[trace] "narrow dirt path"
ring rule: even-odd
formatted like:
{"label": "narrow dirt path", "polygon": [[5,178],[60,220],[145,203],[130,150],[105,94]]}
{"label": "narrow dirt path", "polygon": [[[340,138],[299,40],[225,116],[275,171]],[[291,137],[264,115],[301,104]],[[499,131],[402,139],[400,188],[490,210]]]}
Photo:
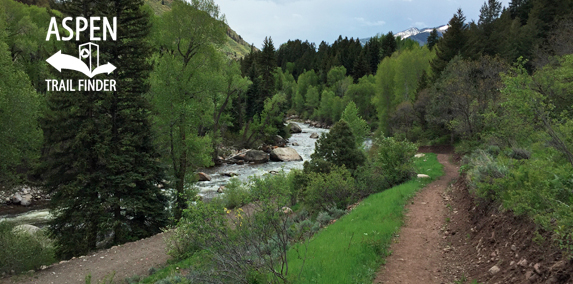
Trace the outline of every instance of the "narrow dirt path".
{"label": "narrow dirt path", "polygon": [[53,284],[67,284],[86,283],[85,278],[88,274],[91,275],[91,283],[98,283],[106,277],[108,281],[113,273],[113,283],[124,283],[125,278],[137,275],[144,276],[148,275],[148,270],[153,267],[163,266],[170,257],[166,253],[165,249],[166,247],[164,239],[165,233],[161,233],[148,238],[114,247],[96,252],[90,253],[89,255],[52,265],[44,270],[38,271],[28,276],[23,275],[10,278],[11,279],[0,279],[0,283],[30,283]]}
{"label": "narrow dirt path", "polygon": [[438,160],[444,167],[444,175],[439,179],[429,184],[416,195],[406,207],[407,211],[404,225],[401,229],[399,235],[391,247],[392,255],[386,258],[386,262],[377,273],[374,283],[403,283],[407,284],[420,283],[442,283],[440,269],[440,264],[442,257],[441,243],[443,236],[440,230],[445,221],[446,205],[443,199],[443,194],[451,181],[458,176],[458,168],[449,161],[451,155],[443,154],[438,154]]}

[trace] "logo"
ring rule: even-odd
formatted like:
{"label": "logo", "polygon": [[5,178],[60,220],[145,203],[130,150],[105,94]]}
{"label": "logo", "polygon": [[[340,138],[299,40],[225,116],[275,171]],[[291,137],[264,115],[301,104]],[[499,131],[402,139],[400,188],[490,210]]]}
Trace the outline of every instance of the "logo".
{"label": "logo", "polygon": [[[90,42],[79,46],[79,57],[77,58],[67,54],[63,54],[59,51],[46,60],[46,61],[60,72],[63,69],[68,69],[80,72],[91,78],[99,74],[105,73],[109,74],[117,68],[110,63],[99,66],[99,45]],[[96,56],[95,61],[92,57],[93,50],[95,50]],[[88,59],[89,65],[82,61],[82,59]]]}
{"label": "logo", "polygon": [[[52,66],[60,72],[63,69],[73,70],[82,73],[91,79],[95,76],[104,73],[111,74],[117,67],[108,62],[100,66],[99,49],[99,45],[92,42],[83,44],[79,45],[78,57],[62,53],[60,50],[46,60]],[[112,17],[112,26],[107,18],[94,17],[90,17],[89,21],[83,17],[77,17],[75,20],[76,26],[75,35],[76,41],[79,41],[81,33],[87,31],[89,26],[89,35],[90,41],[106,41],[109,36],[114,42],[117,38],[117,17]],[[116,91],[116,81],[112,79],[107,79],[103,80],[95,79],[90,80],[84,79],[79,79],[75,85],[73,80],[54,80],[46,79],[47,87],[47,91]],[[74,39],[74,31],[66,23],[74,19],[68,16],[62,20],[61,26],[68,32],[68,36],[64,37],[60,37],[56,18],[52,16],[45,41],[50,41],[51,34],[58,40],[68,41]],[[96,32],[102,30],[103,38],[95,36]],[[98,21],[102,21],[103,27],[97,25]]]}

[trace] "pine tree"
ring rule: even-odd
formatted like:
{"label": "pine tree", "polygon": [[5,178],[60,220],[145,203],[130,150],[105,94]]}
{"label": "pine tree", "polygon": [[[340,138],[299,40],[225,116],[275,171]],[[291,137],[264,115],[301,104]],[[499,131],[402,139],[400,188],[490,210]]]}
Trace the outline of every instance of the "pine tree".
{"label": "pine tree", "polygon": [[437,44],[438,49],[436,55],[436,57],[431,63],[434,79],[438,78],[447,65],[455,56],[460,55],[464,56],[467,39],[466,33],[467,29],[467,25],[465,22],[465,17],[461,9],[458,9],[457,13],[453,17],[448,23],[449,27]]}
{"label": "pine tree", "polygon": [[393,33],[391,31],[387,34],[386,34],[382,40],[381,44],[382,54],[382,59],[386,57],[390,57],[396,50],[397,48],[397,44],[396,39]]}
{"label": "pine tree", "polygon": [[263,44],[263,48],[258,58],[258,65],[260,73],[262,77],[262,91],[261,95],[263,96],[261,99],[262,101],[273,96],[275,91],[275,82],[273,73],[277,65],[276,61],[276,57],[274,45],[271,37],[265,37]]}
{"label": "pine tree", "polygon": [[433,50],[434,46],[438,43],[439,37],[439,35],[436,29],[433,29],[430,33],[427,39],[427,45],[428,49]]}
{"label": "pine tree", "polygon": [[[366,158],[362,151],[356,146],[356,139],[348,123],[344,120],[340,120],[332,126],[330,132],[321,135],[321,136],[316,143],[315,152],[310,156],[314,163],[315,160],[323,160],[337,166],[344,166],[351,171],[355,170],[365,162]],[[305,168],[307,167],[305,162]]]}
{"label": "pine tree", "polygon": [[[82,1],[64,2],[61,11],[67,16],[75,17],[84,16],[117,17],[117,39],[99,42],[99,62],[109,62],[118,67],[113,73],[98,75],[98,79],[116,79],[116,91],[89,92],[85,91],[72,93],[52,92],[48,94],[49,111],[43,122],[45,137],[45,162],[42,167],[47,187],[52,195],[50,206],[54,218],[50,225],[50,230],[57,243],[59,257],[69,257],[84,254],[96,248],[98,241],[108,246],[142,238],[159,232],[166,223],[166,199],[158,187],[163,178],[163,172],[157,161],[158,157],[153,144],[149,118],[149,105],[143,95],[149,88],[146,82],[151,68],[147,60],[152,53],[146,37],[150,30],[150,16],[140,8],[144,2],[139,0],[117,1]],[[78,46],[88,41],[83,33],[79,41],[72,41],[65,53],[72,54],[78,51]],[[79,72],[62,71],[62,79],[86,79]]]}

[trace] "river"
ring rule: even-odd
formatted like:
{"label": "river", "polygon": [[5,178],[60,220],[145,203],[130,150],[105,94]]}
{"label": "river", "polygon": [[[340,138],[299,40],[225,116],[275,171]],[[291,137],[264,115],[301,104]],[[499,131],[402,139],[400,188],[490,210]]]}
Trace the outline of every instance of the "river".
{"label": "river", "polygon": [[[294,148],[303,159],[303,161],[289,162],[270,162],[262,164],[247,164],[243,165],[229,164],[200,170],[212,177],[211,181],[198,182],[194,185],[200,189],[199,195],[206,199],[211,199],[220,194],[216,192],[219,187],[228,183],[231,178],[223,175],[223,173],[234,173],[239,175],[235,177],[243,181],[247,181],[249,176],[261,176],[272,171],[279,171],[283,170],[287,172],[293,169],[302,169],[304,161],[310,160],[310,156],[314,151],[316,139],[310,138],[311,133],[315,132],[319,134],[328,132],[328,129],[315,128],[303,123],[295,122],[302,128],[302,133],[294,133],[290,138],[287,146]],[[45,226],[51,217],[47,209],[38,209],[19,214],[6,215],[0,216],[0,221],[7,220],[15,222],[18,224],[29,224],[41,227]],[[298,143],[298,146],[293,146],[292,143]]]}

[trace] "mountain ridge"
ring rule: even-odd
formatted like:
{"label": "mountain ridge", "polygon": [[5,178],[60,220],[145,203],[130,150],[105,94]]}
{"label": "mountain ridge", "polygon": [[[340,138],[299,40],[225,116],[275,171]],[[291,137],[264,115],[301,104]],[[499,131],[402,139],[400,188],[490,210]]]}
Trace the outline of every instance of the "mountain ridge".
{"label": "mountain ridge", "polygon": [[[250,53],[251,49],[251,44],[247,43],[244,39],[233,30],[229,25],[225,24],[227,29],[226,30],[227,39],[225,43],[221,48],[221,51],[225,53],[229,58],[234,59],[239,59]],[[173,0],[144,0],[145,5],[148,5],[153,11],[156,15],[160,15],[166,12],[171,10],[171,7]],[[254,50],[259,50],[253,46]]]}
{"label": "mountain ridge", "polygon": [[[442,37],[444,32],[448,30],[448,24],[436,27],[430,28],[424,28],[420,29],[416,27],[412,27],[410,28],[394,34],[395,37],[400,37],[403,39],[409,38],[416,41],[421,45],[425,45],[427,43],[427,39],[433,29],[437,30],[439,37]],[[359,41],[364,45],[371,37],[367,38],[359,39]]]}

